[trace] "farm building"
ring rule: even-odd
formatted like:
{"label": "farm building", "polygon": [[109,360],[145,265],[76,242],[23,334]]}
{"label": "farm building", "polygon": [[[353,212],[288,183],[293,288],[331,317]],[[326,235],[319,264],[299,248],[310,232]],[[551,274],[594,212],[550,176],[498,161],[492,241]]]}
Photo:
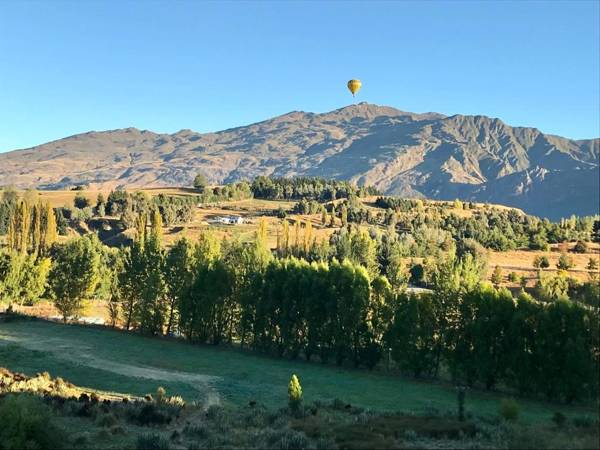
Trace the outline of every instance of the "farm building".
{"label": "farm building", "polygon": [[216,219],[219,223],[235,225],[243,224],[244,223],[244,219],[242,217],[238,216],[221,216]]}

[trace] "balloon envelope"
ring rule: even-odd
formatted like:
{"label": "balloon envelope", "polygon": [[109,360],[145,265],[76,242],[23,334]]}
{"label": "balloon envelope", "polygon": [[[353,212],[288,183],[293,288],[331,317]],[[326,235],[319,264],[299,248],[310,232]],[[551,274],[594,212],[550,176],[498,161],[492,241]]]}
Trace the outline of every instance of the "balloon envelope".
{"label": "balloon envelope", "polygon": [[361,81],[356,79],[353,79],[348,81],[347,86],[354,97],[355,93],[359,91],[362,85]]}

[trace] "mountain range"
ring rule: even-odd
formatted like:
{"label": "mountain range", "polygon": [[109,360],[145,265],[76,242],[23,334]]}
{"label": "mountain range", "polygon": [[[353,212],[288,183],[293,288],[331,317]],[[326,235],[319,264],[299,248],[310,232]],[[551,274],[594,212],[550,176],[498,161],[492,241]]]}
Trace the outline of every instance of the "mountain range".
{"label": "mountain range", "polygon": [[20,188],[62,189],[83,183],[93,188],[172,186],[190,185],[196,173],[203,172],[211,183],[225,183],[267,175],[288,177],[302,175],[351,180],[356,183],[374,185],[386,194],[449,200],[456,198],[482,202],[499,203],[520,208],[531,214],[555,219],[573,214],[598,214],[600,198],[599,165],[600,139],[574,140],[543,133],[535,128],[509,126],[497,118],[482,116],[409,113],[390,107],[362,103],[321,114],[296,111],[251,125],[210,133],[198,133],[187,129],[171,134],[129,128],[99,132],[93,131],[68,137],[31,148],[0,153],[0,185],[13,185]]}

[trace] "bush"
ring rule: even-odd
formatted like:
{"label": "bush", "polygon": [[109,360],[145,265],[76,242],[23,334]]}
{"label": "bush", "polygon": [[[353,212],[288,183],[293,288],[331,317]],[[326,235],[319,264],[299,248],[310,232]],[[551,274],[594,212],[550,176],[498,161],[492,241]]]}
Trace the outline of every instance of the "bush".
{"label": "bush", "polygon": [[159,434],[153,433],[139,436],[136,442],[136,450],[169,450],[169,441],[165,438]]}
{"label": "bush", "polygon": [[164,411],[152,403],[147,403],[136,413],[134,412],[130,418],[139,423],[140,425],[145,426],[157,424],[165,424],[171,421],[172,417]]}
{"label": "bush", "polygon": [[561,254],[557,263],[556,266],[559,270],[568,270],[574,267],[574,263],[573,259],[565,254]]}
{"label": "bush", "polygon": [[0,399],[0,447],[5,450],[32,448],[50,448],[55,449],[62,448],[66,440],[66,433],[53,423],[50,410],[40,398],[25,394],[13,394]]}
{"label": "bush", "polygon": [[549,267],[551,265],[547,256],[536,256],[533,261],[533,264],[534,268],[544,269]]}
{"label": "bush", "polygon": [[293,411],[298,411],[300,407],[302,400],[302,388],[298,379],[296,375],[293,374],[289,383],[288,388],[288,397],[290,409]]}
{"label": "bush", "polygon": [[499,413],[501,417],[507,421],[512,422],[517,422],[520,412],[520,407],[518,403],[513,399],[503,399],[500,404]]}
{"label": "bush", "polygon": [[203,173],[198,173],[195,177],[193,183],[194,188],[202,192],[203,192],[208,184],[208,181],[206,177]]}
{"label": "bush", "polygon": [[586,243],[582,241],[577,241],[573,249],[573,252],[578,253],[587,253],[588,249],[588,248]]}
{"label": "bush", "polygon": [[74,200],[74,204],[75,208],[82,209],[86,208],[91,206],[91,201],[86,197],[79,193],[75,196]]}
{"label": "bush", "polygon": [[109,428],[117,424],[118,422],[115,416],[111,414],[107,414],[102,416],[98,419],[98,425],[102,427],[106,427]]}

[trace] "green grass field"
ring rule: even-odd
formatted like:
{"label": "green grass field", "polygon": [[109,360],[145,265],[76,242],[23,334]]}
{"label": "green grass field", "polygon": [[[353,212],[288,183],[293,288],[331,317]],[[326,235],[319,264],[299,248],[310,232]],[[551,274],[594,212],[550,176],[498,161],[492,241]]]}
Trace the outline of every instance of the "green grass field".
{"label": "green grass field", "polygon": [[[135,334],[101,328],[59,324],[35,320],[18,320],[9,322],[0,322],[0,366],[31,375],[44,371],[92,389],[141,395],[155,391],[158,386],[164,386],[170,395],[180,395],[188,400],[212,398],[226,404],[245,404],[252,400],[274,407],[286,405],[287,385],[292,373],[296,373],[301,381],[306,401],[340,399],[353,405],[382,410],[422,413],[433,407],[441,410],[456,409],[456,394],[453,386],[426,382],[360,370],[345,369],[300,361],[282,360],[221,347],[191,345],[185,342],[140,336]],[[554,412],[559,411],[568,416],[597,416],[592,406],[570,406],[520,399],[523,420],[530,422],[548,421]],[[478,415],[497,415],[499,400],[506,395],[472,390],[467,395],[467,409]]]}

